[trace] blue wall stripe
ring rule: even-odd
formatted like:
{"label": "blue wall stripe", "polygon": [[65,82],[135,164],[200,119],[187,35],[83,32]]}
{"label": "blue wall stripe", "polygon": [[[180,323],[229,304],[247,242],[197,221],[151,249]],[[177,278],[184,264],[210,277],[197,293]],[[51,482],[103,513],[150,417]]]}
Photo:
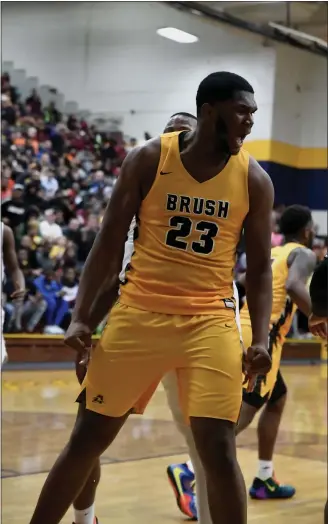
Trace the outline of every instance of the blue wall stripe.
{"label": "blue wall stripe", "polygon": [[327,210],[328,194],[328,171],[325,169],[299,169],[268,161],[259,161],[260,165],[265,169],[270,176],[274,185],[275,191],[275,205],[283,204],[287,205],[298,204],[307,206],[314,210]]}

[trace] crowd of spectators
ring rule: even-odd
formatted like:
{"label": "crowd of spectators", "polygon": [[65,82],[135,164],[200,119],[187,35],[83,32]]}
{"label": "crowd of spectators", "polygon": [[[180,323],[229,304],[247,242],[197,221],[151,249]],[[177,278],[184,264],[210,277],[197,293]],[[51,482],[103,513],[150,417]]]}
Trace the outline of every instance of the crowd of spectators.
{"label": "crowd of spectators", "polygon": [[[5,73],[1,78],[2,95],[1,102],[2,135],[1,186],[1,205],[2,221],[13,229],[19,263],[25,277],[27,291],[24,304],[18,308],[9,299],[13,289],[13,283],[7,280],[4,286],[5,332],[28,332],[43,331],[50,334],[62,333],[68,323],[78,290],[79,275],[100,226],[105,208],[128,150],[136,145],[135,138],[125,145],[121,136],[100,132],[93,126],[73,115],[64,118],[53,102],[44,108],[38,93],[34,89],[26,101],[22,100],[17,89],[11,84],[9,75]],[[278,207],[272,214],[272,246],[281,245],[283,238],[279,231],[279,218],[283,209]],[[316,239],[315,249],[319,261],[323,258],[326,248],[324,240]],[[241,245],[236,270],[245,272],[246,260]],[[299,335],[299,320],[294,323],[294,334]],[[303,318],[303,329],[306,333],[306,322]]]}
{"label": "crowd of spectators", "polygon": [[77,293],[80,271],[90,250],[100,225],[104,211],[127,151],[133,144],[125,146],[121,136],[101,132],[73,115],[64,118],[53,102],[44,107],[38,94],[34,89],[26,100],[22,100],[17,89],[11,85],[9,74],[4,73],[1,79],[2,158],[1,163],[1,205],[2,221],[13,229],[19,262],[25,276],[27,292],[24,304],[18,312],[9,299],[14,284],[7,280],[4,286],[5,331],[16,332],[41,330],[50,333],[61,333],[66,324]]}

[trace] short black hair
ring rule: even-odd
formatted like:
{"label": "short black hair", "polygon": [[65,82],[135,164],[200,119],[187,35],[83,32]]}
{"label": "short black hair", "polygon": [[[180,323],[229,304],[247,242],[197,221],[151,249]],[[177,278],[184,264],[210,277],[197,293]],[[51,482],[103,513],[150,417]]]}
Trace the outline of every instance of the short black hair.
{"label": "short black hair", "polygon": [[190,113],[186,112],[178,112],[171,115],[171,116],[169,120],[177,116],[182,116],[188,118],[194,119],[197,120],[197,117]]}
{"label": "short black hair", "polygon": [[204,103],[214,104],[215,102],[228,100],[232,98],[235,92],[240,91],[244,91],[254,93],[254,89],[246,79],[234,73],[222,71],[224,72],[216,72],[209,75],[204,79],[203,79],[198,88],[196,98],[197,115],[199,113],[200,109]]}
{"label": "short black hair", "polygon": [[290,236],[298,234],[304,228],[305,228],[312,219],[311,211],[308,207],[299,205],[293,205],[286,208],[281,217],[279,222],[280,232],[285,236]]}

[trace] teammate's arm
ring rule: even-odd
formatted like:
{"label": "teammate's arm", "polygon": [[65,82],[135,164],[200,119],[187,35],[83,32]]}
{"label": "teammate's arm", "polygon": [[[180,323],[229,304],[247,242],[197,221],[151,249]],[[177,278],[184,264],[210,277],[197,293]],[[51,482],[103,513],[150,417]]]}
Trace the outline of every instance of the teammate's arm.
{"label": "teammate's arm", "polygon": [[306,285],[309,278],[315,267],[316,261],[316,257],[314,253],[308,249],[304,248],[300,248],[293,251],[290,255],[287,261],[287,264],[289,268],[287,281],[286,282],[286,291],[292,300],[302,312],[308,317],[311,312],[311,301],[309,292]]}
{"label": "teammate's arm", "polygon": [[249,190],[249,212],[244,223],[247,262],[246,279],[246,295],[251,321],[253,338],[251,345],[267,349],[267,343],[272,304],[272,280],[271,257],[271,215],[274,197],[273,185],[269,176],[259,165],[255,160],[250,158],[248,186]]}
{"label": "teammate's arm", "polygon": [[3,229],[3,248],[4,264],[5,268],[12,280],[15,289],[11,297],[15,300],[23,300],[25,293],[25,281],[23,273],[19,267],[15,247],[15,242],[13,233],[10,227],[4,224]]}

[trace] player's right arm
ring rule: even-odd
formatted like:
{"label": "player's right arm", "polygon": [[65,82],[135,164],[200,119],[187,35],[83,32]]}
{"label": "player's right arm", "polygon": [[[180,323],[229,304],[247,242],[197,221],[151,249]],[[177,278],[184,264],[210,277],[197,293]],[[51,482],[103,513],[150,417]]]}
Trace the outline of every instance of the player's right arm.
{"label": "player's right arm", "polygon": [[160,154],[160,139],[153,139],[143,146],[132,150],[124,161],[120,174],[105,212],[101,227],[86,261],[81,277],[75,307],[72,314],[72,320],[65,337],[65,343],[78,351],[83,351],[91,346],[92,321],[91,314],[93,305],[99,291],[104,288],[106,284],[115,282],[120,271],[122,262],[125,243],[132,218],[137,215],[142,202],[149,190],[155,178]]}
{"label": "player's right arm", "polygon": [[302,312],[308,317],[311,313],[311,301],[309,292],[306,284],[316,265],[316,256],[311,250],[304,248],[299,248],[292,251],[288,258],[287,263],[289,269],[288,272],[288,277],[286,283],[286,290],[291,299]]}

